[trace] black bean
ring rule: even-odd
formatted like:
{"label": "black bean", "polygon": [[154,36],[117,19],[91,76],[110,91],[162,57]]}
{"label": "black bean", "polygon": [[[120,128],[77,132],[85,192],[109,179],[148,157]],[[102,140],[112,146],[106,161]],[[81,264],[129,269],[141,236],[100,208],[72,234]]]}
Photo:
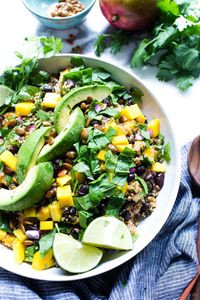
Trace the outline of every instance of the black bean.
{"label": "black bean", "polygon": [[120,214],[122,218],[123,218],[125,222],[129,221],[131,217],[131,213],[127,210],[123,210],[125,211],[121,211],[123,212]]}
{"label": "black bean", "polygon": [[164,183],[164,173],[159,173],[155,179],[156,184],[160,187],[160,189],[163,187]]}
{"label": "black bean", "polygon": [[144,175],[144,180],[148,181],[153,178],[153,176],[152,171],[147,170]]}
{"label": "black bean", "polygon": [[9,149],[10,152],[14,154],[16,154],[18,152],[18,148],[15,146],[11,146]]}
{"label": "black bean", "polygon": [[71,235],[76,239],[78,239],[79,235],[79,228],[75,228],[77,227],[73,228],[72,228],[70,232]]}
{"label": "black bean", "polygon": [[100,122],[96,120],[92,120],[90,123],[91,126],[98,125],[100,124]]}
{"label": "black bean", "polygon": [[131,106],[133,103],[132,99],[129,99],[128,102],[128,106]]}
{"label": "black bean", "polygon": [[68,207],[69,214],[72,215],[76,215],[76,208],[73,206],[69,206],[71,207]]}
{"label": "black bean", "polygon": [[87,194],[89,189],[88,185],[84,184],[80,187],[80,188],[78,192],[79,197],[80,196],[83,196]]}
{"label": "black bean", "polygon": [[136,169],[135,173],[139,176],[143,174],[144,174],[144,173],[146,170],[147,169],[143,166],[138,166]]}
{"label": "black bean", "polygon": [[127,178],[127,181],[130,182],[135,179],[135,175],[130,173]]}
{"label": "black bean", "polygon": [[45,92],[55,92],[55,88],[51,85],[50,84],[46,84],[42,86],[42,90]]}
{"label": "black bean", "polygon": [[99,204],[97,210],[98,208],[98,211],[99,215],[103,215],[105,211],[106,207],[106,203],[103,202]]}
{"label": "black bean", "polygon": [[133,144],[135,142],[135,138],[134,135],[132,135],[128,137],[128,139],[129,143]]}

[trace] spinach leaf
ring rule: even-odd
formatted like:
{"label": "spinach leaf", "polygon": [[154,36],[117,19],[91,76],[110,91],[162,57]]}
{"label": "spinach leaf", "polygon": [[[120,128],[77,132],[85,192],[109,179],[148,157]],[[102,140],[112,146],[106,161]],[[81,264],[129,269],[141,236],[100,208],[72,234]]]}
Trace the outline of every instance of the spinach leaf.
{"label": "spinach leaf", "polygon": [[49,233],[40,238],[39,243],[39,249],[41,257],[44,257],[52,247],[53,245],[54,238],[56,233],[56,229],[54,227],[53,231],[52,231]]}
{"label": "spinach leaf", "polygon": [[167,163],[169,163],[171,159],[170,152],[170,143],[167,143],[164,147],[164,159],[165,159]]}
{"label": "spinach leaf", "polygon": [[109,139],[110,142],[114,136],[115,136],[117,132],[114,128],[110,126],[107,131],[105,135],[107,139]]}
{"label": "spinach leaf", "polygon": [[76,200],[83,210],[87,210],[86,211],[94,207],[93,206],[93,205],[90,199],[90,197],[88,193],[87,195],[85,195],[81,197],[76,197]]}
{"label": "spinach leaf", "polygon": [[73,171],[76,172],[85,173],[85,174],[88,178],[92,180],[94,179],[90,170],[89,166],[83,162],[79,162],[73,167]]}
{"label": "spinach leaf", "polygon": [[103,69],[101,68],[96,68],[93,70],[92,77],[92,81],[96,82],[100,81],[103,82],[107,80],[107,79],[111,77],[110,73],[109,73]]}
{"label": "spinach leaf", "polygon": [[38,251],[38,245],[34,245],[32,246],[26,247],[25,252],[25,261],[28,262],[32,262],[34,254]]}
{"label": "spinach leaf", "polygon": [[148,193],[148,187],[144,179],[140,177],[135,174],[135,179],[140,183],[143,188],[145,194],[147,195]]}
{"label": "spinach leaf", "polygon": [[82,58],[77,56],[73,56],[75,57],[72,57],[70,63],[75,67],[82,67],[83,66],[84,68],[84,62]]}
{"label": "spinach leaf", "polygon": [[109,171],[110,172],[114,172],[115,169],[117,164],[118,159],[117,155],[113,154],[113,152],[109,150],[108,150],[105,155],[105,169]]}
{"label": "spinach leaf", "polygon": [[134,164],[132,160],[132,156],[127,155],[127,154],[123,152],[121,153],[120,153],[118,157],[118,161],[116,166],[115,173],[118,174],[124,175],[129,173],[129,169],[134,166]]}
{"label": "spinach leaf", "polygon": [[8,232],[12,232],[9,225],[9,218],[5,213],[1,212],[0,215],[0,230],[2,230]]}
{"label": "spinach leaf", "polygon": [[86,228],[89,222],[90,218],[92,215],[93,214],[85,211],[79,211],[78,213],[79,217],[80,225],[82,228]]}
{"label": "spinach leaf", "polygon": [[120,208],[121,208],[125,201],[125,198],[124,197],[120,198],[122,197],[113,197],[109,199],[106,209],[106,215],[110,215],[118,217],[119,215]]}

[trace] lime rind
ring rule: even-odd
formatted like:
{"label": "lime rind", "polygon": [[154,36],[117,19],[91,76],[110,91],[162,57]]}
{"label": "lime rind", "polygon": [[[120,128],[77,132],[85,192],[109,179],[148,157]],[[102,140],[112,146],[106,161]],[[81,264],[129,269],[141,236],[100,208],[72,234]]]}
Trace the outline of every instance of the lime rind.
{"label": "lime rind", "polygon": [[133,242],[131,234],[128,228],[123,222],[116,218],[111,216],[105,216],[94,219],[90,224],[89,224],[84,233],[82,240],[83,243],[89,245],[102,248],[121,250],[131,250],[133,247]]}
{"label": "lime rind", "polygon": [[57,263],[62,269],[71,273],[81,273],[86,272],[92,269],[97,265],[98,265],[102,257],[103,253],[100,249],[91,246],[85,245],[68,235],[60,233],[57,233],[54,240],[53,247],[54,256]]}

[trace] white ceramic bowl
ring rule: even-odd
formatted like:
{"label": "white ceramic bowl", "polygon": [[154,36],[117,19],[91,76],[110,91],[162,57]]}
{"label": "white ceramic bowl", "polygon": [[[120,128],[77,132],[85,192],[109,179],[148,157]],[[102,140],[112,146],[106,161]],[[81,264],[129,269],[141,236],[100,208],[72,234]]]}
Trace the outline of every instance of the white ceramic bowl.
{"label": "white ceramic bowl", "polygon": [[[101,67],[110,72],[114,80],[125,86],[130,87],[134,85],[140,88],[144,93],[142,110],[148,118],[158,117],[161,121],[161,133],[164,134],[166,141],[169,141],[171,146],[171,161],[167,169],[164,185],[157,199],[157,206],[155,210],[150,216],[140,223],[138,229],[139,237],[134,244],[133,250],[129,251],[123,251],[105,256],[103,260],[95,269],[81,274],[75,274],[75,275],[67,273],[58,268],[53,268],[43,271],[34,271],[29,264],[25,263],[18,265],[14,262],[12,251],[1,245],[0,248],[0,261],[0,266],[14,273],[27,277],[44,280],[55,281],[65,281],[76,280],[95,276],[112,269],[122,264],[130,259],[140,252],[143,248],[147,246],[160,230],[169,216],[175,201],[180,181],[180,156],[173,130],[168,118],[160,105],[156,99],[137,77],[130,73],[118,67],[101,60],[92,58],[82,55],[86,66],[91,67]],[[55,73],[69,65],[70,59],[72,55],[68,54],[63,54],[47,59],[40,59],[40,67],[45,70],[51,73]]]}

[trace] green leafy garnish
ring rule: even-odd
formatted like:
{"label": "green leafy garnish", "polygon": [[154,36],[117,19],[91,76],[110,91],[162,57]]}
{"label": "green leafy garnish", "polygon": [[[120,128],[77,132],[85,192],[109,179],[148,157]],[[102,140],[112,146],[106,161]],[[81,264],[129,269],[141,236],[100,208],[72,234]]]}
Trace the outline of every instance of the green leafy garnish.
{"label": "green leafy garnish", "polygon": [[164,147],[164,159],[165,159],[167,163],[169,163],[171,159],[170,152],[170,143],[167,143]]}
{"label": "green leafy garnish", "polygon": [[40,238],[39,243],[39,249],[41,257],[44,257],[52,247],[53,245],[54,238],[56,233],[56,229],[54,229],[54,230]]}

